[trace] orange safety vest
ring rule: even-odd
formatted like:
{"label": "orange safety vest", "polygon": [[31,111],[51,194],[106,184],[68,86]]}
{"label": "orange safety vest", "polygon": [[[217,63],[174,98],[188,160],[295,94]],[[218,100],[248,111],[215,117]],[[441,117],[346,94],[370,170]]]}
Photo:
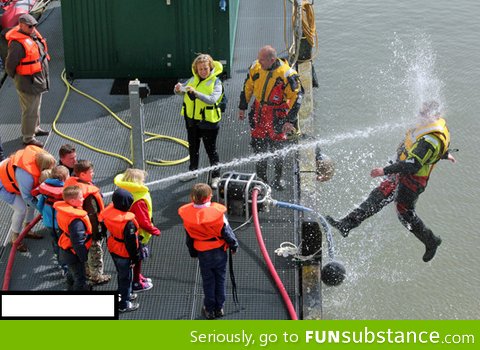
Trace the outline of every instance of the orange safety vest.
{"label": "orange safety vest", "polygon": [[81,188],[82,190],[84,200],[85,199],[91,195],[93,195],[97,203],[99,208],[99,212],[103,210],[104,208],[104,204],[103,199],[100,193],[100,189],[94,185],[90,184],[80,181],[78,177],[73,176],[71,177],[70,177],[65,181],[64,188],[70,186],[77,186]]}
{"label": "orange safety vest", "polygon": [[137,250],[139,246],[138,239],[138,224],[133,213],[129,212],[124,212],[115,208],[111,202],[99,215],[99,220],[104,222],[110,234],[107,240],[107,245],[109,252],[124,258],[131,258],[126,248],[125,242],[124,231],[126,224],[130,221],[132,221],[137,229],[136,234],[137,237],[136,242]]}
{"label": "orange safety vest", "polygon": [[63,187],[54,186],[46,183],[42,182],[35,191],[45,196],[45,203],[51,205],[56,202],[59,201],[63,200]]}
{"label": "orange safety vest", "polygon": [[4,187],[9,193],[20,194],[18,183],[15,176],[15,169],[18,167],[29,173],[34,178],[34,184],[33,188],[37,187],[39,183],[39,179],[41,171],[36,162],[36,155],[39,153],[48,153],[45,150],[36,146],[30,145],[12,154],[8,160],[4,161],[0,164],[0,179]]}
{"label": "orange safety vest", "polygon": [[21,59],[19,64],[16,68],[16,73],[20,75],[32,75],[41,71],[42,71],[42,61],[45,59],[50,60],[47,43],[40,33],[34,28],[34,32],[43,45],[45,54],[42,58],[40,54],[40,50],[36,41],[30,36],[19,32],[20,26],[18,25],[7,32],[5,36],[9,43],[14,40],[22,44],[24,48],[26,56]]}
{"label": "orange safety vest", "polygon": [[210,207],[199,208],[195,208],[193,202],[182,206],[178,210],[178,214],[182,219],[185,228],[190,237],[194,239],[194,248],[198,251],[205,251],[221,247],[227,248],[227,244],[221,235],[222,229],[224,225],[224,214],[226,211],[226,207],[218,203],[212,202]]}
{"label": "orange safety vest", "polygon": [[69,232],[69,225],[76,219],[80,219],[85,225],[87,238],[86,236],[85,245],[88,251],[89,247],[90,249],[91,243],[92,226],[88,217],[87,212],[82,209],[76,208],[68,204],[64,201],[59,201],[54,204],[54,208],[57,212],[57,217],[58,227],[61,229],[62,233],[58,241],[58,245],[63,249],[71,252],[76,255],[76,252],[74,251]]}

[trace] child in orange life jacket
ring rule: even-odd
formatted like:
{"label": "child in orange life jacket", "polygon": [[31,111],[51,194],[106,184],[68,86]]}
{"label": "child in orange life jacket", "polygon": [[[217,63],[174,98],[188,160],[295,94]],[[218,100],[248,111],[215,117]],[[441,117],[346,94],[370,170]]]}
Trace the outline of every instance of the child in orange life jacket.
{"label": "child in orange life jacket", "polygon": [[112,196],[112,201],[100,214],[99,219],[103,221],[110,234],[107,240],[107,246],[117,271],[118,292],[120,296],[119,311],[122,312],[134,311],[140,307],[138,303],[134,301],[136,294],[132,294],[133,268],[132,268],[139,259],[139,251],[138,226],[133,213],[128,212],[134,200],[133,196],[127,191],[119,188],[115,190]]}
{"label": "child in orange life jacket", "polygon": [[231,248],[232,254],[238,250],[238,241],[225,216],[226,207],[218,203],[211,202],[212,190],[208,184],[198,183],[193,186],[191,193],[192,202],[182,206],[178,209],[178,214],[182,219],[187,234],[186,243],[191,257],[198,257],[204,292],[204,305],[201,311],[207,320],[224,316],[223,308],[226,297],[226,285],[225,281],[227,260],[227,248]]}
{"label": "child in orange life jacket", "polygon": [[60,262],[68,265],[67,282],[68,286],[68,290],[79,291],[86,291],[91,290],[91,286],[87,284],[85,269],[85,265],[87,261],[88,252],[91,242],[92,227],[86,211],[82,209],[84,199],[82,189],[78,186],[68,186],[63,189],[63,201],[54,203],[54,208],[57,212],[57,219],[59,228],[61,232],[58,243],[60,250]]}
{"label": "child in orange life jacket", "polygon": [[129,211],[135,215],[139,228],[139,236],[141,247],[141,253],[140,258],[134,267],[133,288],[134,293],[148,290],[153,287],[152,280],[143,276],[141,273],[142,262],[149,254],[147,245],[152,235],[155,236],[160,236],[160,230],[154,226],[152,219],[153,215],[152,202],[148,187],[144,183],[146,176],[146,172],[140,169],[135,169],[129,168],[122,174],[117,175],[114,180],[115,185],[130,192],[133,195],[134,201]]}
{"label": "child in orange life jacket", "polygon": [[59,259],[59,252],[58,241],[60,233],[58,228],[58,224],[56,218],[56,212],[52,205],[56,202],[62,200],[62,193],[65,180],[69,178],[69,170],[65,166],[59,165],[52,169],[50,173],[50,177],[44,180],[38,188],[39,195],[38,197],[37,208],[42,215],[42,219],[44,226],[48,228],[52,238],[52,247],[57,261],[61,267],[64,275],[66,275],[67,269],[66,264],[60,264]]}
{"label": "child in orange life jacket", "polygon": [[112,275],[104,274],[104,266],[102,245],[103,239],[106,234],[104,226],[98,219],[98,215],[104,208],[103,199],[99,188],[93,184],[93,178],[94,174],[93,165],[89,160],[81,160],[74,165],[74,172],[77,176],[72,176],[65,181],[65,186],[77,185],[82,189],[84,197],[83,208],[88,214],[92,227],[92,240],[91,247],[89,251],[87,267],[87,274],[92,284],[102,284],[110,281]]}

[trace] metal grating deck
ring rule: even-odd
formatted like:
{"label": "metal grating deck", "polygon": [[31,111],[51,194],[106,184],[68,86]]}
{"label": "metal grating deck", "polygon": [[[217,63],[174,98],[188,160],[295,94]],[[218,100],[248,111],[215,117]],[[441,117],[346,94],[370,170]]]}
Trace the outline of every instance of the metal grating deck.
{"label": "metal grating deck", "polygon": [[[190,258],[184,243],[184,231],[176,209],[186,202],[193,182],[186,183],[167,181],[150,187],[153,199],[155,224],[163,231],[159,238],[152,238],[152,255],[143,265],[143,273],[153,279],[154,289],[139,295],[140,310],[120,316],[125,319],[199,319],[203,293],[196,260]],[[225,82],[229,103],[219,135],[218,145],[221,163],[250,155],[248,122],[237,121],[238,98],[248,67],[256,57],[259,47],[271,43],[280,53],[285,46],[283,39],[283,6],[266,1],[246,0],[240,4],[232,78]],[[225,319],[288,319],[288,314],[273,282],[269,275],[258,247],[252,224],[236,232],[240,242],[240,249],[234,260],[240,307],[236,311],[228,290]],[[57,125],[60,131],[100,148],[129,157],[129,132],[96,104],[72,91]],[[36,230],[43,232],[45,239],[38,241],[27,241],[30,251],[24,254],[17,254],[10,290],[64,290],[65,286],[60,271],[54,262],[47,230],[37,224]],[[275,266],[298,310],[300,301],[298,270],[283,258],[278,257],[272,252],[284,241],[296,242],[299,218],[297,214],[283,209],[274,209],[267,213],[260,214],[265,243]],[[63,66],[63,48],[60,5],[54,1],[41,19],[39,29],[48,40],[52,55],[51,68],[51,91],[44,95],[42,110],[42,126],[50,128],[66,90],[60,76]],[[180,114],[181,100],[175,96],[150,96],[145,101],[145,130],[185,139],[186,133]],[[0,89],[2,140],[8,154],[21,147],[19,104],[12,80],[8,78]],[[124,161],[94,152],[77,144],[78,158],[91,160],[95,166],[95,181],[104,193],[114,190],[113,177],[128,166]],[[125,121],[129,122],[129,96],[109,95],[113,80],[77,80],[72,83],[77,88],[97,98],[108,106]],[[146,158],[179,159],[189,154],[185,148],[167,141],[153,141],[145,144]],[[292,155],[285,163],[286,179],[291,186],[283,192],[274,192],[274,199],[290,202],[298,202],[295,162]],[[164,167],[147,166],[148,182],[172,176],[187,171],[188,165],[184,164]],[[3,201],[0,205],[0,239],[5,242],[10,220],[11,210]],[[46,149],[56,156],[60,146],[68,141],[52,133],[46,141]],[[10,244],[2,247],[0,258],[0,278],[4,275]],[[250,163],[234,169],[228,168],[223,171],[254,172],[254,164]],[[115,269],[108,253],[105,253],[106,272],[115,275]],[[98,290],[116,290],[116,283],[114,279],[107,284],[94,288]],[[202,148],[200,166],[207,166],[207,156]],[[208,181],[204,173],[197,181]]]}

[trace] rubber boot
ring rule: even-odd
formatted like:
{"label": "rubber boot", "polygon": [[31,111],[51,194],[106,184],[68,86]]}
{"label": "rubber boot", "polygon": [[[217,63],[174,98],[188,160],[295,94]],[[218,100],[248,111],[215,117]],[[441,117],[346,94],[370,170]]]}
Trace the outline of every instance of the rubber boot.
{"label": "rubber boot", "polygon": [[359,226],[363,221],[365,219],[370,216],[364,210],[360,208],[356,208],[356,209],[346,216],[340,220],[336,220],[330,216],[326,216],[326,219],[331,226],[335,228],[340,232],[343,237],[347,237],[350,230]]}
{"label": "rubber boot", "polygon": [[274,180],[272,183],[272,187],[277,190],[281,191],[285,189],[286,184],[282,177],[283,175],[283,165],[280,161],[276,161],[275,164],[275,175]]}
{"label": "rubber boot", "polygon": [[344,219],[338,220],[335,219],[330,216],[327,215],[325,218],[330,225],[335,228],[340,232],[343,237],[347,237],[349,232],[353,227],[351,227],[344,222]]}
{"label": "rubber boot", "polygon": [[414,210],[409,210],[406,212],[398,215],[401,222],[408,230],[414,234],[416,238],[420,240],[425,246],[426,250],[422,258],[425,263],[432,260],[436,253],[437,248],[442,242],[441,238],[433,234],[433,233],[423,222],[416,214]]}
{"label": "rubber boot", "polygon": [[424,262],[428,262],[428,261],[432,260],[436,253],[438,247],[442,242],[440,237],[434,235],[432,231],[424,225],[420,230],[412,226],[411,232],[424,244],[426,249],[424,254],[422,258]]}
{"label": "rubber boot", "polygon": [[257,177],[258,179],[266,184],[268,184],[267,173],[267,161],[260,161],[256,163],[256,171]]}
{"label": "rubber boot", "polygon": [[340,231],[343,237],[347,237],[350,230],[357,227],[366,219],[377,213],[385,206],[393,200],[393,196],[385,196],[379,188],[375,188],[369,195],[367,199],[363,202],[349,214],[340,220],[336,220],[329,216],[325,216],[330,225]]}
{"label": "rubber boot", "polygon": [[439,247],[442,242],[441,238],[439,236],[435,236],[430,230],[431,234],[431,235],[428,239],[427,243],[425,244],[426,248],[426,250],[423,256],[423,261],[426,262],[432,260],[436,253],[437,248]]}

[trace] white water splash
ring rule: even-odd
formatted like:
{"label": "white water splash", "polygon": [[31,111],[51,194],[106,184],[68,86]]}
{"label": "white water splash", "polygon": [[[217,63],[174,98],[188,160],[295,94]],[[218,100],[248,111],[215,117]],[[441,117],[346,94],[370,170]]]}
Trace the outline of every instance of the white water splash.
{"label": "white water splash", "polygon": [[[294,151],[300,151],[310,149],[315,149],[315,147],[327,145],[331,146],[346,140],[366,139],[376,134],[380,134],[389,131],[400,128],[404,129],[406,125],[401,123],[389,123],[371,127],[364,128],[331,136],[327,138],[320,138],[285,147],[283,149],[272,152],[267,152],[256,154],[242,158],[235,158],[228,162],[220,163],[216,166],[211,166],[192,171],[181,173],[144,184],[149,187],[150,187],[155,185],[172,181],[178,182],[179,178],[193,174],[203,174],[213,170],[218,167],[224,170],[230,168],[236,167],[250,163],[278,156],[282,157]],[[103,194],[105,198],[111,196],[113,192],[108,192]]]}
{"label": "white water splash", "polygon": [[172,181],[177,181],[180,176],[188,175],[194,173],[201,174],[206,173],[218,167],[225,169],[235,167],[273,157],[278,156],[285,156],[294,151],[300,151],[309,149],[313,149],[317,146],[327,145],[331,146],[349,139],[353,139],[368,138],[375,134],[384,132],[399,128],[405,128],[405,124],[399,123],[391,123],[365,128],[335,135],[327,138],[321,138],[299,144],[288,146],[280,150],[273,152],[266,152],[257,154],[242,158],[237,158],[225,163],[220,163],[216,166],[212,166],[172,176],[162,179],[150,182],[147,186],[155,185],[160,183]]}
{"label": "white water splash", "polygon": [[436,63],[436,55],[429,36],[423,33],[417,35],[409,48],[396,34],[391,46],[393,57],[390,67],[402,78],[399,80],[401,89],[405,92],[404,101],[404,105],[408,114],[417,116],[419,110],[424,102],[434,100],[440,104],[440,110],[445,112],[446,106],[443,95],[444,84],[437,74],[435,69]]}

